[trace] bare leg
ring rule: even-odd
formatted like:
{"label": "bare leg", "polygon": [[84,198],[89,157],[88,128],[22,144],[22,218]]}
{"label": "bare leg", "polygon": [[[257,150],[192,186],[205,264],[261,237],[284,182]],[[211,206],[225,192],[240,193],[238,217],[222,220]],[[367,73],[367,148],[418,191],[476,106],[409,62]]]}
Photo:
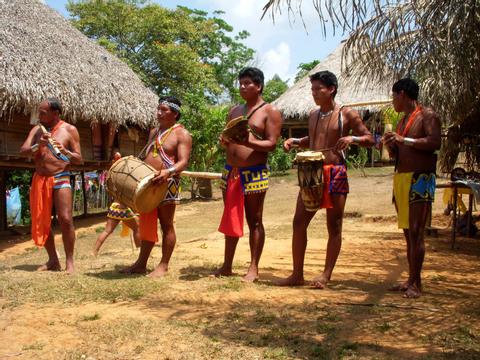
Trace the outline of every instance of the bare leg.
{"label": "bare leg", "polygon": [[139,256],[135,263],[128,267],[120,270],[120,273],[131,275],[134,274],[146,274],[147,270],[147,263],[150,255],[155,243],[151,241],[142,240],[141,243]]}
{"label": "bare leg", "polygon": [[329,236],[327,244],[327,250],[324,270],[322,274],[314,279],[312,284],[315,288],[324,289],[331,276],[341,249],[342,239],[342,229],[344,209],[347,195],[331,195],[333,208],[326,210],[327,214],[327,227]]}
{"label": "bare leg", "polygon": [[392,291],[406,291],[411,284],[412,284],[412,280],[410,278],[410,274],[412,274],[412,268],[411,253],[410,249],[409,230],[407,229],[403,229],[404,235],[406,241],[407,249],[407,257],[409,268],[409,278],[405,281],[399,284],[393,285],[387,290]]}
{"label": "bare leg", "polygon": [[251,256],[251,262],[247,273],[242,280],[248,282],[252,282],[258,280],[258,267],[260,258],[263,250],[265,239],[265,233],[262,221],[264,199],[265,199],[266,192],[251,194],[245,196],[245,213],[250,232],[249,237],[249,241]]}
{"label": "bare leg", "polygon": [[306,211],[304,204],[299,193],[297,200],[296,210],[293,221],[292,249],[293,263],[293,271],[290,276],[275,283],[280,286],[299,286],[304,285],[304,274],[303,276],[304,261],[307,243],[307,229],[316,212]]}
{"label": "bare leg", "polygon": [[54,202],[58,220],[61,228],[62,236],[66,257],[66,271],[70,274],[74,272],[74,257],[73,259],[75,240],[75,231],[73,223],[72,210],[72,192],[70,188],[63,188],[61,189],[54,190],[53,195]]}
{"label": "bare leg", "polygon": [[404,296],[410,298],[417,298],[421,296],[422,285],[421,282],[421,272],[425,254],[424,233],[426,224],[430,210],[431,204],[430,202],[417,202],[410,204],[409,212],[409,229],[410,251],[410,258],[411,264],[410,269],[409,280],[410,284],[405,292]]}
{"label": "bare leg", "polygon": [[98,237],[96,243],[94,247],[93,254],[95,256],[97,256],[100,249],[103,244],[107,238],[115,229],[118,225],[120,221],[115,219],[107,218],[105,229]]}
{"label": "bare leg", "polygon": [[158,214],[162,231],[162,257],[160,262],[158,266],[147,276],[152,277],[161,277],[166,275],[168,271],[168,267],[170,259],[175,247],[176,241],[176,236],[173,222],[174,218],[175,210],[176,206],[174,203],[161,206],[158,210]]}
{"label": "bare leg", "polygon": [[51,230],[50,232],[46,242],[44,246],[47,252],[49,258],[47,262],[43,265],[38,268],[37,267],[37,271],[60,271],[61,267],[56,250],[55,245],[53,233]]}
{"label": "bare leg", "polygon": [[[223,276],[233,276],[232,267],[233,261],[236,249],[239,239],[238,237],[225,236],[225,243],[224,262],[222,266],[214,271],[212,275],[216,277]],[[223,200],[225,203],[225,192],[223,192]]]}
{"label": "bare leg", "polygon": [[141,242],[139,228],[137,221],[134,219],[128,219],[130,220],[125,220],[124,223],[132,230],[133,234],[134,241],[137,248],[139,248],[141,244]]}
{"label": "bare leg", "polygon": [[236,249],[239,239],[238,237],[225,236],[225,245],[224,262],[222,266],[216,270],[214,272],[212,275],[217,276],[233,276],[232,267],[233,261]]}

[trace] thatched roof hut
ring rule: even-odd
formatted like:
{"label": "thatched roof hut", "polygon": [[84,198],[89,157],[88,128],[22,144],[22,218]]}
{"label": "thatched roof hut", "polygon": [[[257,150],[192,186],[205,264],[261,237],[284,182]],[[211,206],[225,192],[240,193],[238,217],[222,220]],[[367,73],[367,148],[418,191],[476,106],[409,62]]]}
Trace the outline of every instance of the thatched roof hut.
{"label": "thatched roof hut", "polygon": [[[342,54],[344,43],[342,42],[337,48],[313,69],[306,76],[291,87],[273,103],[282,112],[284,119],[284,127],[306,125],[310,111],[317,107],[311,95],[311,84],[308,76],[319,71],[328,70],[332,72],[337,76],[339,85],[336,97],[336,102],[342,104],[361,103],[375,101],[386,101],[390,100],[391,84],[384,84],[368,85],[366,82],[351,76],[342,61]],[[375,106],[364,106],[356,107],[365,110]]]}
{"label": "thatched roof hut", "polygon": [[132,123],[145,128],[154,120],[157,97],[153,92],[146,88],[136,74],[123,62],[89,39],[76,29],[62,16],[39,0],[9,0],[0,2],[0,118],[11,120],[15,112],[27,115],[47,96],[58,97],[63,103],[65,120],[74,123],[80,120],[89,121],[112,122],[116,124]]}

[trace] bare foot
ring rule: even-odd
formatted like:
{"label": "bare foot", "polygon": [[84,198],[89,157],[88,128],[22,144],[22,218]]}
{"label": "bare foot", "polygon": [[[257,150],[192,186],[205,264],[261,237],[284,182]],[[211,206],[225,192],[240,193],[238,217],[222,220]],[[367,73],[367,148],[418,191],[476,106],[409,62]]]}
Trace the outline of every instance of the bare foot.
{"label": "bare foot", "polygon": [[213,277],[230,276],[233,276],[233,272],[232,272],[231,268],[227,268],[223,266],[222,267],[214,271],[210,276]]}
{"label": "bare foot", "polygon": [[48,262],[41,266],[37,268],[37,271],[61,271],[61,266],[58,260],[56,261]]}
{"label": "bare foot", "polygon": [[165,276],[168,272],[168,266],[161,264],[160,264],[151,272],[147,275],[147,277],[154,278],[160,278]]}
{"label": "bare foot", "polygon": [[325,289],[327,284],[329,280],[324,274],[321,275],[313,279],[311,283],[311,286],[316,289]]}
{"label": "bare foot", "polygon": [[134,264],[128,267],[124,268],[118,271],[122,274],[130,275],[139,274],[146,274],[147,272],[147,271],[146,267],[140,266],[135,263]]}
{"label": "bare foot", "polygon": [[410,285],[403,295],[403,297],[412,299],[419,298],[421,295],[421,291],[414,285]]}
{"label": "bare foot", "polygon": [[258,273],[249,271],[244,277],[242,277],[241,281],[244,282],[252,283],[258,281],[259,278]]}
{"label": "bare foot", "polygon": [[67,274],[73,274],[75,272],[74,268],[74,264],[73,259],[67,259],[66,262],[66,270]]}
{"label": "bare foot", "polygon": [[408,288],[410,285],[408,281],[402,282],[404,283],[394,285],[388,288],[388,291],[393,291],[395,292],[400,291],[405,292]]}
{"label": "bare foot", "polygon": [[92,256],[97,257],[99,253],[99,251],[95,249],[92,251]]}
{"label": "bare foot", "polygon": [[303,276],[296,276],[292,274],[292,275],[286,278],[276,281],[274,284],[278,286],[303,286],[305,283]]}

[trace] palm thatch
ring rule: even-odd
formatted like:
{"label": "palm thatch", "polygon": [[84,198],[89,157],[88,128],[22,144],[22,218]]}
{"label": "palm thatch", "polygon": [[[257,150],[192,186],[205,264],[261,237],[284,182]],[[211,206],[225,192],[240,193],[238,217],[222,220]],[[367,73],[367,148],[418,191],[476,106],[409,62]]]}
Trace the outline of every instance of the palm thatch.
{"label": "palm thatch", "polygon": [[[450,171],[455,164],[459,151],[466,151],[467,169],[480,168],[480,74],[478,70],[480,65],[480,8],[478,0],[393,0],[386,1],[374,0],[310,0],[314,5],[325,33],[326,24],[349,33],[349,40],[345,46],[344,59],[350,59],[348,65],[354,75],[358,76],[367,75],[367,79],[373,84],[385,79],[385,69],[393,71],[397,78],[409,76],[418,79],[421,88],[422,101],[436,109],[444,121],[449,136],[442,145],[441,166],[444,171]],[[268,0],[264,8],[264,15],[270,10],[272,17],[284,8],[290,15],[301,14],[302,0]],[[462,134],[468,134],[467,138],[472,140],[462,140]]]}
{"label": "palm thatch", "polygon": [[[357,103],[365,103],[377,101],[390,101],[391,82],[383,82],[375,84],[369,83],[365,78],[361,79],[353,76],[349,70],[344,64],[342,55],[344,50],[344,41],[336,49],[314,68],[307,75],[292,86],[273,103],[282,113],[285,120],[285,124],[291,124],[306,123],[310,112],[317,107],[311,95],[311,84],[309,78],[310,75],[319,71],[328,70],[337,75],[339,85],[335,101],[340,104]],[[357,107],[365,110],[376,106],[374,105],[365,105]]]}
{"label": "palm thatch", "polygon": [[38,0],[9,0],[0,2],[0,117],[11,119],[15,111],[27,115],[46,97],[57,97],[62,101],[64,109],[63,116],[72,123],[79,120],[109,122],[123,125],[128,123],[146,127],[154,120],[157,97],[153,92],[146,88],[138,77],[129,67],[106,50],[90,40],[72,26],[61,15]]}

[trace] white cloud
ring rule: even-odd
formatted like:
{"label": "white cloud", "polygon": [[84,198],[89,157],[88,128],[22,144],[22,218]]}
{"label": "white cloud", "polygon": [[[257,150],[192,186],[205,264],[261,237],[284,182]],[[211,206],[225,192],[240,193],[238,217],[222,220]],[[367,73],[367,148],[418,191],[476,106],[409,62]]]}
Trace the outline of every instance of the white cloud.
{"label": "white cloud", "polygon": [[281,79],[286,80],[291,76],[289,72],[290,65],[291,61],[291,53],[289,45],[285,42],[281,42],[277,46],[266,51],[260,58],[261,63],[260,67],[264,73],[266,81],[272,78],[275,74],[279,75]]}

